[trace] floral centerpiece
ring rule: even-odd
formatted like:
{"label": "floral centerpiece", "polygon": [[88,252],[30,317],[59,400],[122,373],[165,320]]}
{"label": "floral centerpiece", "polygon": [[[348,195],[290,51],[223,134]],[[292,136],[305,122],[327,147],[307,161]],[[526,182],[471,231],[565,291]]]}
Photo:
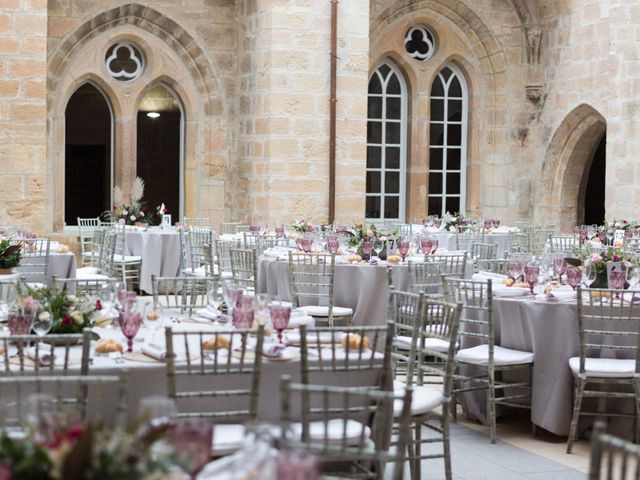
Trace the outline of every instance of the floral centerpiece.
{"label": "floral centerpiece", "polygon": [[27,480],[45,480],[68,479],[83,480],[171,478],[170,473],[179,474],[182,470],[179,466],[178,457],[173,449],[162,449],[161,455],[154,447],[167,436],[170,426],[166,425],[151,428],[141,429],[135,425],[126,430],[109,429],[105,427],[74,424],[56,430],[45,440],[30,438],[11,438],[5,435],[0,438],[0,480],[20,479]]}
{"label": "floral centerpiece", "polygon": [[632,224],[628,221],[624,219],[620,220],[614,219],[610,221],[605,221],[603,225],[599,227],[599,231],[618,230],[625,230],[632,228]]}
{"label": "floral centerpiece", "polygon": [[452,214],[448,212],[443,216],[444,226],[444,231],[448,232],[455,233],[459,232],[459,227],[466,224],[466,219],[462,213],[456,212]]}
{"label": "floral centerpiece", "polygon": [[[102,307],[98,298],[88,295],[76,296],[57,289],[43,288],[33,288],[20,282],[17,286],[18,294],[18,301],[28,308],[38,308],[38,306],[48,306],[47,310],[40,311],[37,315],[53,315],[52,325],[50,333],[55,334],[72,334],[81,333],[86,328],[93,327],[97,321],[101,321],[101,313]],[[100,338],[97,334],[92,333],[94,339]]]}
{"label": "floral centerpiece", "polygon": [[577,258],[568,258],[566,263],[576,266],[583,266],[587,268],[591,266],[595,269],[596,274],[596,278],[591,287],[598,288],[607,288],[608,284],[607,273],[607,265],[616,262],[622,262],[626,264],[627,268],[637,266],[631,258],[625,257],[625,253],[622,249],[613,247],[600,251],[595,251],[588,245],[582,248],[577,248],[573,250]]}
{"label": "floral centerpiece", "polygon": [[[347,246],[357,249],[359,254],[362,256],[361,245],[366,238],[375,237],[381,240],[386,240],[391,237],[396,237],[399,233],[397,229],[391,231],[383,228],[379,228],[374,224],[370,224],[368,227],[364,224],[357,224],[350,228],[339,232],[346,235],[346,242]],[[381,252],[381,256],[385,256],[385,252]]]}
{"label": "floral centerpiece", "polygon": [[291,226],[291,230],[296,233],[301,234],[313,232],[316,226],[312,223],[307,220],[295,220]]}
{"label": "floral centerpiece", "polygon": [[130,202],[128,204],[124,202],[124,196],[122,191],[119,186],[115,186],[113,190],[113,197],[114,205],[113,210],[104,212],[102,216],[108,221],[123,223],[127,225],[145,224],[150,225],[159,225],[163,214],[167,212],[164,203],[153,210],[143,201],[145,184],[141,177],[136,177],[132,185]]}
{"label": "floral centerpiece", "polygon": [[10,273],[11,269],[19,265],[21,258],[21,251],[22,245],[19,243],[13,243],[8,239],[2,239],[0,242],[0,273]]}

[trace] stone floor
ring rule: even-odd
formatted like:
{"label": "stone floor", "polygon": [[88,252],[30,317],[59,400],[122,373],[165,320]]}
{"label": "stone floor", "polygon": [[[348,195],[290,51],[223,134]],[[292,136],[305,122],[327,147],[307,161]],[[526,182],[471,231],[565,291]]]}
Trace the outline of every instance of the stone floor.
{"label": "stone floor", "polygon": [[[545,432],[539,432],[532,437],[530,425],[521,419],[517,418],[500,422],[498,426],[498,440],[496,444],[491,444],[488,437],[488,427],[462,420],[457,424],[452,424],[451,434],[453,479],[484,480],[494,479],[503,480],[563,480],[586,479],[589,463],[589,443],[586,439],[577,442],[571,455],[565,454],[566,438],[554,436]],[[422,480],[437,480],[444,479],[442,459],[424,461],[422,468]],[[407,471],[405,477],[410,478]]]}

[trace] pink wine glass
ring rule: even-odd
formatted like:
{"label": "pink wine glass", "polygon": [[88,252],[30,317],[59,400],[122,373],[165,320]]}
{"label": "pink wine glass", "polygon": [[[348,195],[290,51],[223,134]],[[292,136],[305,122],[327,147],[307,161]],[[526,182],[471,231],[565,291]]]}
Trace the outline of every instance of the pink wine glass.
{"label": "pink wine glass", "polygon": [[138,332],[142,324],[142,314],[135,308],[131,308],[129,309],[121,310],[119,314],[119,323],[123,334],[127,339],[128,352],[132,352],[133,343],[133,339]]}
{"label": "pink wine glass", "polygon": [[327,249],[331,254],[335,254],[338,252],[340,244],[339,240],[337,236],[328,236],[327,239]]}
{"label": "pink wine glass", "polygon": [[577,285],[581,284],[582,278],[582,271],[579,267],[569,266],[566,270],[567,283],[572,287],[575,292]]}
{"label": "pink wine glass", "polygon": [[507,269],[510,277],[515,281],[516,281],[523,275],[524,271],[524,266],[522,261],[516,260],[509,260],[507,263]]}
{"label": "pink wine glass", "polygon": [[260,227],[257,225],[250,225],[250,233],[253,235],[258,235],[260,231]]}
{"label": "pink wine glass", "polygon": [[288,327],[291,313],[291,306],[284,304],[280,302],[275,301],[270,304],[270,316],[273,327],[277,332],[279,343],[283,344],[282,337],[283,331]]}
{"label": "pink wine glass", "polygon": [[[610,270],[608,274],[609,287],[618,291],[623,290],[626,280],[626,272],[622,270]],[[616,292],[616,299],[620,298],[619,292]]]}
{"label": "pink wine glass", "polygon": [[565,258],[563,254],[555,257],[553,261],[556,274],[561,282],[561,276],[565,273],[567,267],[567,263]]}
{"label": "pink wine glass", "polygon": [[398,251],[400,254],[403,262],[404,262],[407,254],[408,254],[410,247],[410,241],[407,239],[402,238],[398,244]]}
{"label": "pink wine glass", "polygon": [[369,260],[371,257],[371,252],[373,248],[373,241],[370,239],[366,239],[361,243],[361,247],[363,252],[365,256],[365,260]]}
{"label": "pink wine glass", "polygon": [[534,287],[538,281],[540,271],[540,267],[537,265],[527,265],[524,269],[525,278],[529,285],[531,295],[535,294],[534,293]]}
{"label": "pink wine glass", "polygon": [[210,461],[212,453],[213,437],[213,427],[212,423],[202,420],[190,420],[180,420],[174,423],[171,430],[170,437],[170,441],[180,461],[184,463],[189,472],[192,479],[196,479],[196,474]]}
{"label": "pink wine glass", "polygon": [[275,227],[275,230],[276,238],[283,238],[284,236],[284,227],[280,226],[281,227]]}
{"label": "pink wine glass", "polygon": [[423,253],[425,255],[432,253],[433,244],[433,240],[429,237],[421,237],[420,241],[420,245]]}
{"label": "pink wine glass", "polygon": [[439,242],[437,239],[433,238],[432,241],[432,243],[431,254],[435,254],[438,248]]}

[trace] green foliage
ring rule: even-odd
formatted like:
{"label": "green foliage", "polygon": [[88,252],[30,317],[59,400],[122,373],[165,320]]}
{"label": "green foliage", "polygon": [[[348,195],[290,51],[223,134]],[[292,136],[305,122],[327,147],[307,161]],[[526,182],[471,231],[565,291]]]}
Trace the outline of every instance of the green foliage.
{"label": "green foliage", "polygon": [[11,470],[12,478],[24,480],[48,480],[52,478],[50,474],[52,466],[52,462],[47,450],[43,447],[28,440],[13,440],[4,434],[0,440],[0,464]]}
{"label": "green foliage", "polygon": [[13,245],[9,239],[0,240],[0,268],[13,268],[19,265],[21,258],[21,251],[22,245],[18,243]]}

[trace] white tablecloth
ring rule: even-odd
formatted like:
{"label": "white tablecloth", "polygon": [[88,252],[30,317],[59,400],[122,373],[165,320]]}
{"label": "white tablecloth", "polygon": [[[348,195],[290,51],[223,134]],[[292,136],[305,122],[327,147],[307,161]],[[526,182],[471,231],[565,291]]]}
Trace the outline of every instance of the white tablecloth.
{"label": "white tablecloth", "polygon": [[[50,287],[53,275],[59,278],[76,278],[76,260],[75,255],[71,252],[62,253],[52,252],[49,255],[49,263],[47,279],[28,278],[30,282],[38,282],[47,283]],[[38,257],[24,257],[21,261],[21,266],[15,269],[18,273],[22,270],[27,270],[30,262],[42,262]]]}
{"label": "white tablecloth", "polygon": [[151,275],[172,277],[180,275],[180,245],[178,233],[174,230],[166,231],[153,227],[146,231],[126,231],[127,255],[140,256],[142,260],[140,275],[140,289],[148,293],[152,293]]}

